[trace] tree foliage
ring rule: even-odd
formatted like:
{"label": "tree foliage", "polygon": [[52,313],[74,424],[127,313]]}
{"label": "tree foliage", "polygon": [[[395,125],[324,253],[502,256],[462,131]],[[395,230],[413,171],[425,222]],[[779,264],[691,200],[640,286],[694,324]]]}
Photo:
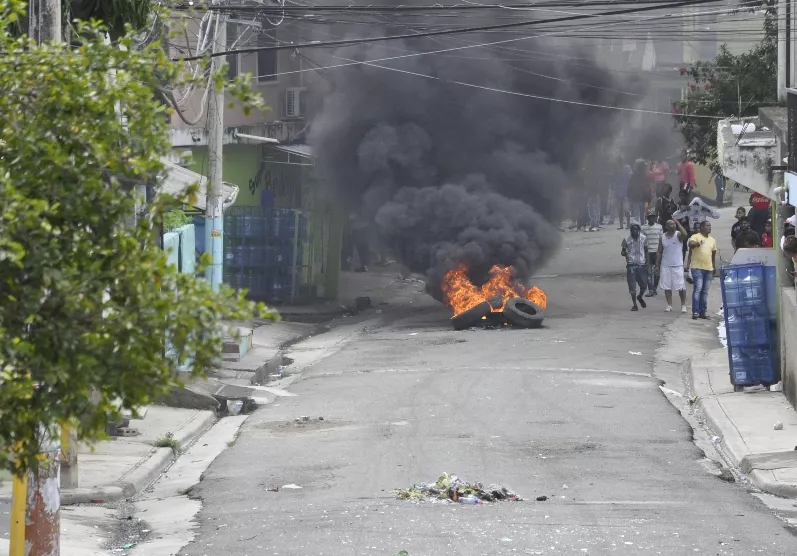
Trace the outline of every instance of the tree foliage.
{"label": "tree foliage", "polygon": [[[170,148],[165,106],[153,100],[153,91],[163,77],[179,80],[179,68],[171,64],[159,44],[135,52],[128,37],[121,38],[119,47],[104,44],[99,23],[81,24],[79,31],[86,38],[76,50],[60,43],[39,46],[0,30],[0,35],[0,254],[0,467],[19,473],[35,465],[43,424],[52,434],[59,423],[76,419],[81,440],[101,438],[109,415],[118,418],[117,399],[125,409],[149,404],[174,385],[180,367],[188,366],[191,376],[202,375],[220,356],[223,319],[248,319],[255,310],[275,319],[276,315],[227,288],[215,294],[207,282],[182,273],[168,264],[153,224],[183,200],[159,196],[135,226],[130,223],[135,204],[129,183],[156,183],[163,170],[159,156]],[[0,29],[24,17],[24,1],[0,0]]]}
{"label": "tree foliage", "polygon": [[70,14],[70,18],[86,21],[94,19],[102,23],[114,39],[124,34],[127,24],[134,29],[141,29],[147,22],[152,12],[152,0],[62,0],[63,12]]}
{"label": "tree foliage", "polygon": [[715,59],[708,61],[700,61],[681,69],[681,73],[689,76],[690,80],[684,99],[677,103],[676,121],[694,160],[704,164],[713,164],[716,157],[717,126],[718,120],[689,116],[694,115],[718,116],[722,118],[756,116],[760,107],[776,104],[777,46],[777,31],[772,19],[767,17],[764,24],[765,34],[761,42],[749,51],[735,56],[723,44]]}

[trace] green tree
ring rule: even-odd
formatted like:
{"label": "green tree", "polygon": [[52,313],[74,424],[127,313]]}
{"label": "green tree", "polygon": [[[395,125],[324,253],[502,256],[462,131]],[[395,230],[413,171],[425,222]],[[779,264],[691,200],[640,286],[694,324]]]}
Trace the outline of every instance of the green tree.
{"label": "green tree", "polygon": [[714,60],[697,62],[681,70],[682,74],[688,75],[690,79],[684,99],[677,103],[678,111],[676,122],[695,161],[704,164],[714,165],[717,151],[717,119],[694,117],[689,115],[705,115],[725,118],[734,116],[740,117],[757,115],[759,107],[776,104],[777,46],[777,32],[773,19],[767,16],[764,24],[765,36],[753,50],[735,56],[723,44]]}
{"label": "green tree", "polygon": [[[176,271],[159,246],[155,223],[184,200],[159,196],[136,226],[129,223],[135,202],[129,184],[156,183],[163,170],[159,155],[169,150],[167,109],[152,97],[162,78],[179,81],[179,68],[171,63],[158,43],[136,52],[129,37],[120,38],[120,47],[103,44],[99,23],[80,24],[78,30],[85,38],[77,49],[60,43],[37,46],[4,30],[24,16],[25,1],[0,0],[0,199],[0,467],[18,474],[35,467],[43,425],[53,433],[59,422],[79,420],[78,433],[83,441],[102,437],[109,416],[119,417],[114,401],[121,398],[123,409],[149,404],[175,384],[178,367],[188,365],[193,376],[201,375],[219,359],[223,319],[248,319],[254,310],[274,319],[276,314],[228,289],[214,293],[207,282]],[[239,83],[232,87],[250,99]]]}
{"label": "green tree", "polygon": [[144,27],[153,11],[153,0],[62,0],[63,13],[68,14],[71,19],[76,19],[87,21],[94,19],[101,22],[107,29],[111,37],[115,39],[124,34],[126,26],[130,25],[134,30]]}

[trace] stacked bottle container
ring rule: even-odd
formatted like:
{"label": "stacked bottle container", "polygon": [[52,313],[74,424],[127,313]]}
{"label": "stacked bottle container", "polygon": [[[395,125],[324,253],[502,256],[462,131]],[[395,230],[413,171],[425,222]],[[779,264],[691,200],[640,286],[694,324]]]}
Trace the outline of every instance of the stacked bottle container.
{"label": "stacked bottle container", "polygon": [[306,219],[299,211],[288,209],[266,209],[259,207],[231,207],[225,214],[225,246],[224,281],[234,289],[247,289],[250,298],[270,302],[284,302],[290,300],[294,295],[296,268],[302,264],[303,251],[302,246],[306,238]]}
{"label": "stacked bottle container", "polygon": [[775,316],[770,314],[765,283],[765,267],[760,264],[747,264],[722,267],[720,275],[730,368],[731,383],[737,387],[760,384],[769,385],[777,382],[777,374],[774,342],[771,328],[771,321]]}

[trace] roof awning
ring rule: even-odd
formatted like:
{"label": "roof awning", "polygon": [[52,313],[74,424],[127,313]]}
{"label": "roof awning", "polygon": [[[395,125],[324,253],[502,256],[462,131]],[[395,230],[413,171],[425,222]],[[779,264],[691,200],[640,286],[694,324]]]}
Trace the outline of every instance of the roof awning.
{"label": "roof awning", "polygon": [[[198,194],[192,206],[204,211],[206,207],[206,200],[208,179],[200,174],[191,170],[189,170],[162,158],[161,160],[165,167],[165,171],[158,191],[169,195],[178,196],[182,194],[192,185],[198,184]],[[223,182],[223,203],[233,202],[239,191],[238,186],[227,182]]]}
{"label": "roof awning", "polygon": [[311,146],[304,144],[289,144],[285,145],[281,144],[274,144],[268,146],[275,150],[289,154],[306,158],[311,159],[315,157]]}

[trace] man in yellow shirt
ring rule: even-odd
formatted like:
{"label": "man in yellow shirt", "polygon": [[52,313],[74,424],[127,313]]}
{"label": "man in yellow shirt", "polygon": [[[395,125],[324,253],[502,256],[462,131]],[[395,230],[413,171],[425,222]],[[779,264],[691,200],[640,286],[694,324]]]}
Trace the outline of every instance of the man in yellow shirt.
{"label": "man in yellow shirt", "polygon": [[718,272],[715,263],[717,249],[715,239],[710,236],[711,228],[710,222],[704,220],[700,225],[699,232],[690,237],[688,245],[691,250],[690,256],[691,266],[691,275],[693,279],[692,312],[692,319],[710,319],[707,315],[707,301],[709,288],[712,278]]}

